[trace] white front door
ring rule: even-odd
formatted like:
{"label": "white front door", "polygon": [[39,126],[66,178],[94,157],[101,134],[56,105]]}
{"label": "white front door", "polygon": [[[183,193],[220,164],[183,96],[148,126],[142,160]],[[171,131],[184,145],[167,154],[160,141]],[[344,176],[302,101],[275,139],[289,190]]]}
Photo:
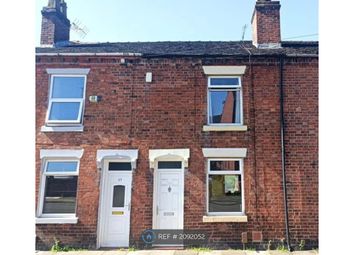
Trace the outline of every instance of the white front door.
{"label": "white front door", "polygon": [[[154,229],[183,229],[184,195],[184,173],[182,168],[173,168],[181,166],[181,162],[174,162],[178,164],[159,164],[161,167],[156,170],[155,175],[155,206],[156,204],[155,212],[155,220]],[[171,168],[164,168],[165,165]]]}
{"label": "white front door", "polygon": [[105,165],[102,189],[100,220],[100,247],[129,247],[130,215],[131,191],[132,179],[132,170],[124,171],[124,164],[127,166],[127,162],[120,165],[119,167],[120,162],[107,162]]}

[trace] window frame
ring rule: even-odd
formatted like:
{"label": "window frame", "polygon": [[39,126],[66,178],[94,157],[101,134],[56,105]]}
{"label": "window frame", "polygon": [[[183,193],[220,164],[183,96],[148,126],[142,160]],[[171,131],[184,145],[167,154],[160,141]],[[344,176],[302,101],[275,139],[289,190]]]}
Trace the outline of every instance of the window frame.
{"label": "window frame", "polygon": [[[76,158],[70,158],[65,157],[61,158],[49,158],[45,159],[43,165],[41,173],[40,187],[39,202],[38,210],[37,214],[39,218],[76,218],[76,211],[75,209],[75,213],[43,213],[44,200],[45,196],[46,182],[46,177],[49,176],[79,176],[80,160]],[[46,173],[47,169],[49,161],[50,162],[77,162],[76,172],[54,172]],[[76,196],[76,206],[77,208],[78,193],[78,189],[77,187]]]}
{"label": "window frame", "polygon": [[[60,74],[54,73],[56,74],[50,74],[50,83],[48,95],[48,104],[45,122],[46,126],[72,126],[83,125],[83,118],[85,105],[86,91],[87,75],[85,74]],[[52,98],[54,79],[56,77],[78,77],[76,78],[83,77],[84,79],[84,85],[82,98]],[[76,120],[50,120],[50,115],[53,103],[59,103],[57,102],[62,103],[60,102],[80,103],[79,111],[78,116]]]}
{"label": "window frame", "polygon": [[[240,75],[228,75],[216,76],[211,75],[209,76],[208,76],[207,97],[207,125],[214,126],[212,125],[219,126],[242,126],[243,124],[243,101],[242,84],[242,80]],[[240,123],[211,123],[210,121],[211,107],[211,98],[210,100],[211,95],[210,91],[239,91],[240,93]],[[239,82],[239,85],[211,85],[211,79],[213,79],[214,78],[238,78]],[[235,117],[236,119],[236,114]]]}
{"label": "window frame", "polygon": [[[115,173],[113,172],[119,173],[123,172],[124,173],[133,172],[133,166],[132,161],[131,161],[127,159],[114,159],[108,158],[107,161],[108,159],[107,168],[107,172],[110,173],[110,172]],[[109,167],[110,163],[129,163],[131,165],[131,169],[130,170],[126,169],[122,170],[111,170]]]}
{"label": "window frame", "polygon": [[[217,157],[215,158],[207,158],[207,164],[206,185],[206,211],[207,215],[214,216],[241,216],[245,215],[245,204],[244,183],[244,172],[243,159],[241,158],[223,158]],[[240,175],[241,177],[241,212],[209,212],[209,175]],[[210,161],[237,161],[239,162],[240,170],[236,171],[224,170],[226,171],[218,170],[210,170]]]}

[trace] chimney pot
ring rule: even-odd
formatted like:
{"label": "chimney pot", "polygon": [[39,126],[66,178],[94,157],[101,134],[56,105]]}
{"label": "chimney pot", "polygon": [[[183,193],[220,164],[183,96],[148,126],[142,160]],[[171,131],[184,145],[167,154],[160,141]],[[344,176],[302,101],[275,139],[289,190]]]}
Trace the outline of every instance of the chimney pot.
{"label": "chimney pot", "polygon": [[66,18],[67,16],[67,5],[64,0],[61,0],[60,7],[60,11]]}

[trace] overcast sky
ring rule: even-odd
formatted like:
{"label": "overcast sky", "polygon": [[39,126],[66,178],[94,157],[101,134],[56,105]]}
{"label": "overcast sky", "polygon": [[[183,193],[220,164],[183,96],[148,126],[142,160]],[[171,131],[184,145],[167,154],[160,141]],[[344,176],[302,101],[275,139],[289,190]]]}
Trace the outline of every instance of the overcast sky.
{"label": "overcast sky", "polygon": [[[255,0],[66,0],[68,7],[68,17],[71,21],[78,23],[88,34],[84,36],[71,30],[71,40],[77,40],[87,42],[149,41],[194,41],[201,40],[212,41],[221,40],[225,41],[242,39],[242,28],[246,24],[245,40],[251,40],[251,28],[250,23]],[[312,35],[318,33],[318,0],[281,0],[281,31],[283,40],[318,40],[317,35]],[[40,36],[41,16],[40,10],[47,4],[49,0],[36,0],[36,45],[39,45]]]}

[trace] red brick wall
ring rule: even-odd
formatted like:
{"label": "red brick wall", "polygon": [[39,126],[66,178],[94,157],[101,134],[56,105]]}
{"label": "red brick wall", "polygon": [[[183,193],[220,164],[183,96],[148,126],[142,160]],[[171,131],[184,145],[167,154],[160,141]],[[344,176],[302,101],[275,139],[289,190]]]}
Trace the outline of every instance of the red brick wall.
{"label": "red brick wall", "polygon": [[300,243],[301,239],[308,240],[315,240],[318,236],[318,64],[308,61],[308,63],[297,63],[286,66],[284,74],[285,90],[285,106],[286,132],[285,141],[287,150],[286,157],[289,197],[289,209],[290,229],[292,237]]}
{"label": "red brick wall", "polygon": [[257,44],[280,43],[281,39],[280,28],[280,14],[279,9],[280,7],[279,2],[257,2],[255,9],[254,16],[252,19],[253,39],[252,37],[254,43]]}
{"label": "red brick wall", "polygon": [[[36,142],[37,162],[36,193],[38,197],[40,170],[39,150],[53,148],[69,149],[84,148],[84,153],[81,160],[78,187],[77,214],[80,221],[75,225],[37,225],[37,245],[43,248],[52,245],[54,237],[71,246],[84,246],[95,247],[96,243],[100,175],[96,166],[96,150],[101,149],[139,149],[139,156],[136,169],[133,176],[130,244],[140,244],[140,233],[144,230],[152,227],[153,170],[149,169],[148,149],[190,148],[189,168],[185,175],[184,229],[205,229],[210,235],[213,246],[224,246],[240,244],[242,232],[262,231],[264,240],[279,240],[285,237],[280,145],[279,100],[279,68],[277,59],[265,58],[254,60],[252,67],[248,66],[248,59],[195,59],[191,58],[173,59],[146,59],[132,58],[127,65],[120,64],[120,60],[114,57],[37,57],[36,106]],[[287,128],[290,133],[287,139],[287,165],[289,169],[289,187],[291,229],[298,240],[305,239],[317,243],[317,165],[312,162],[317,156],[317,111],[314,110],[317,105],[317,60],[312,62],[287,60],[285,69],[286,105]],[[245,207],[248,218],[248,223],[203,223],[202,218],[206,209],[206,183],[205,160],[202,153],[202,147],[243,147],[248,149],[244,164]],[[47,106],[48,81],[49,77],[44,68],[70,68],[91,68],[87,82],[86,98],[91,95],[102,95],[102,101],[96,104],[86,100],[84,119],[84,133],[41,133],[40,128],[44,123]],[[247,65],[246,72],[242,80],[244,121],[250,131],[243,132],[203,132],[202,127],[207,123],[207,77],[203,74],[202,65],[243,65]],[[153,83],[145,83],[145,72],[153,72]],[[301,112],[296,111],[299,100],[304,104]],[[305,93],[301,100],[296,97],[298,92]],[[310,178],[303,180],[308,174]]]}
{"label": "red brick wall", "polygon": [[54,44],[55,30],[55,25],[52,21],[47,18],[43,16],[42,18],[41,33],[41,44],[49,45]]}

